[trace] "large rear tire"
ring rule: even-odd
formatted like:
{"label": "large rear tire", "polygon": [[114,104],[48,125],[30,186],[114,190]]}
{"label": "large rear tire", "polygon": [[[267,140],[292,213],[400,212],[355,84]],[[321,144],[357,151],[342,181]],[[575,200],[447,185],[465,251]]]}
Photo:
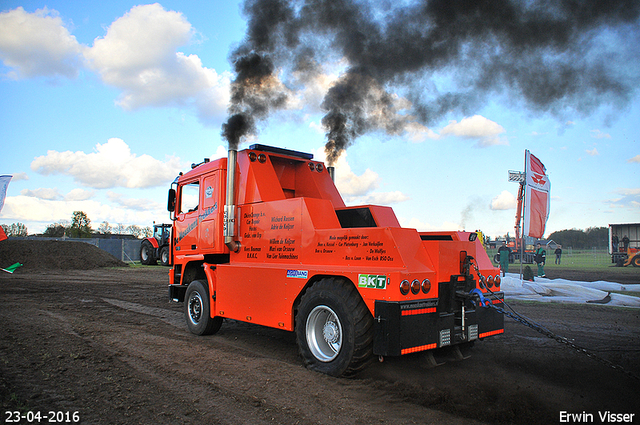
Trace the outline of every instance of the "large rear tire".
{"label": "large rear tire", "polygon": [[312,370],[333,376],[352,375],[363,369],[372,358],[373,346],[373,318],[353,284],[342,278],[325,278],[314,284],[304,295],[301,301],[296,318],[296,338],[300,353],[307,367]]}
{"label": "large rear tire", "polygon": [[153,265],[157,264],[157,260],[155,258],[154,253],[154,249],[152,245],[147,239],[142,241],[140,251],[140,260],[143,265]]}
{"label": "large rear tire", "polygon": [[220,328],[222,324],[223,318],[218,316],[214,317],[210,317],[210,300],[207,288],[206,282],[196,280],[190,283],[185,294],[184,308],[186,323],[191,333],[198,335],[208,335],[215,334]]}
{"label": "large rear tire", "polygon": [[638,254],[631,260],[631,264],[636,267],[640,267],[640,254]]}

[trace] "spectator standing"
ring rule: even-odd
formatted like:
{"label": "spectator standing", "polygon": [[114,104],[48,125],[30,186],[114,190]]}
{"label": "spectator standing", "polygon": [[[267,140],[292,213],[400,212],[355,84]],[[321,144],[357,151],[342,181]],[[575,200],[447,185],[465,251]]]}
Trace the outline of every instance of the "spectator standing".
{"label": "spectator standing", "polygon": [[509,265],[509,258],[511,254],[511,252],[510,248],[506,246],[506,242],[503,241],[502,245],[501,246],[498,250],[499,259],[500,265],[500,269],[501,267],[503,274],[503,278],[508,271]]}
{"label": "spectator standing", "polygon": [[541,243],[537,242],[537,248],[535,252],[535,255],[534,260],[538,266],[538,277],[546,277],[544,270],[544,266],[546,261],[546,251],[543,247],[542,249]]}
{"label": "spectator standing", "polygon": [[556,256],[555,260],[555,264],[559,265],[561,263],[561,259],[562,251],[559,245],[554,252]]}

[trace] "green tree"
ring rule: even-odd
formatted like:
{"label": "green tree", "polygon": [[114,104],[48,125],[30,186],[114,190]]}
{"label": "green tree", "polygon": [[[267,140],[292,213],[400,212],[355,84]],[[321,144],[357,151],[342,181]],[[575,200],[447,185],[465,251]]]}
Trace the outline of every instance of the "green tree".
{"label": "green tree", "polygon": [[98,233],[103,234],[111,234],[113,230],[112,226],[106,221],[103,221],[101,225],[100,225],[98,229]]}
{"label": "green tree", "polygon": [[586,228],[586,232],[590,246],[598,248],[604,248],[608,247],[609,233],[608,227],[592,227],[587,229]]}
{"label": "green tree", "polygon": [[607,248],[608,242],[608,227],[593,227],[585,230],[573,229],[562,230],[551,233],[548,238],[565,247],[571,247],[575,249]]}
{"label": "green tree", "polygon": [[141,233],[142,235],[142,230],[139,226],[135,225],[131,225],[126,228],[126,232],[130,234],[135,236],[136,238],[140,238]]}
{"label": "green tree", "polygon": [[91,237],[92,231],[91,226],[91,222],[86,213],[82,211],[74,211],[72,216],[72,220],[70,228],[68,230],[68,234],[70,237],[81,238],[86,238]]}
{"label": "green tree", "polygon": [[22,223],[14,223],[10,225],[1,225],[6,235],[10,237],[24,237],[28,236],[28,231],[26,226]]}
{"label": "green tree", "polygon": [[43,236],[50,237],[62,237],[66,235],[67,229],[68,226],[61,222],[57,223],[56,223],[48,225],[46,229],[43,233]]}

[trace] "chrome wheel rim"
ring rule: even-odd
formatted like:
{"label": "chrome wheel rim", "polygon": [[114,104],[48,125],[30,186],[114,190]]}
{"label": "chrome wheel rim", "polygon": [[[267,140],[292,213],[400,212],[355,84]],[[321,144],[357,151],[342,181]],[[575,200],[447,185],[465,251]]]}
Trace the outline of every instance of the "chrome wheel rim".
{"label": "chrome wheel rim", "polygon": [[148,260],[149,256],[148,248],[145,246],[144,246],[141,252],[141,257],[144,261]]}
{"label": "chrome wheel rim", "polygon": [[338,355],[341,349],[343,340],[343,335],[341,323],[338,317],[332,309],[326,306],[322,305],[314,308],[308,316],[306,324],[306,335],[307,343],[313,355],[321,362],[329,362],[335,359]]}

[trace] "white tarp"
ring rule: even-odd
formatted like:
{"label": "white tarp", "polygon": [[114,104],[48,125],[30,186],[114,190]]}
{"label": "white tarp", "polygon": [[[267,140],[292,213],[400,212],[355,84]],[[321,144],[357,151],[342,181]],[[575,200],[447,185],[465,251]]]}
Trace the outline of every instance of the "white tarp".
{"label": "white tarp", "polygon": [[534,282],[526,281],[521,281],[518,274],[508,273],[502,280],[501,290],[505,292],[505,300],[513,299],[549,302],[572,303],[592,303],[604,305],[640,308],[640,297],[615,293],[613,291],[631,292],[640,294],[640,284],[623,284],[601,281],[591,282],[571,281],[563,279],[552,279],[536,277]]}

